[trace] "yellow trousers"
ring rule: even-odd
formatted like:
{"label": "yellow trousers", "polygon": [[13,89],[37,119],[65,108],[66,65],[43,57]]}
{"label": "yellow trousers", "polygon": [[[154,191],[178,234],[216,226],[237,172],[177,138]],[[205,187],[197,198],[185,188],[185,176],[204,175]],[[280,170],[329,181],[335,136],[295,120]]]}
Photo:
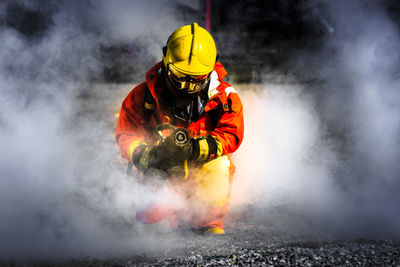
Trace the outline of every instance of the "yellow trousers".
{"label": "yellow trousers", "polygon": [[169,219],[172,227],[175,228],[183,225],[189,225],[193,228],[200,229],[210,227],[224,228],[222,220],[226,213],[226,209],[229,198],[232,172],[233,166],[230,160],[227,156],[221,156],[202,165],[201,167],[191,168],[189,177],[183,181],[181,178],[171,178],[166,185],[173,191],[185,199],[187,203],[183,207],[177,207],[165,200],[161,203],[153,203],[151,206],[137,214],[137,219],[144,223],[154,223],[164,219]]}
{"label": "yellow trousers", "polygon": [[195,199],[211,207],[222,207],[226,205],[229,199],[230,179],[230,169],[231,163],[227,156],[223,156],[216,159],[210,161],[204,164],[201,168],[194,172],[195,194]]}

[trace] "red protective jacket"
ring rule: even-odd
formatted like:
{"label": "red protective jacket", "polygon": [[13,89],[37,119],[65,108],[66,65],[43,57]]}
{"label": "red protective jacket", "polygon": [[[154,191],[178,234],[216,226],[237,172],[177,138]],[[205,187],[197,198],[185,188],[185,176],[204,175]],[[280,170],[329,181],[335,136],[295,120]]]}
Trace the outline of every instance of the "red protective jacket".
{"label": "red protective jacket", "polygon": [[[133,141],[140,140],[144,141],[149,144],[155,144],[155,139],[151,131],[157,123],[170,123],[172,122],[170,113],[160,98],[161,93],[165,90],[167,90],[164,77],[161,73],[162,62],[159,62],[146,73],[146,81],[135,87],[128,95],[123,102],[116,130],[116,141],[120,148],[123,157],[129,159],[127,152],[128,147]],[[191,123],[188,129],[187,122],[179,121],[172,123],[178,127],[183,127],[187,129],[192,137],[206,136],[211,135],[217,139],[221,146],[223,155],[231,153],[237,150],[242,141],[244,129],[243,122],[243,110],[241,101],[236,91],[227,83],[221,80],[228,74],[221,63],[217,62],[211,75],[211,79],[208,94],[209,100],[206,105],[204,112],[197,121]],[[152,113],[152,116],[148,116],[145,106],[145,92],[147,86],[155,102]]]}

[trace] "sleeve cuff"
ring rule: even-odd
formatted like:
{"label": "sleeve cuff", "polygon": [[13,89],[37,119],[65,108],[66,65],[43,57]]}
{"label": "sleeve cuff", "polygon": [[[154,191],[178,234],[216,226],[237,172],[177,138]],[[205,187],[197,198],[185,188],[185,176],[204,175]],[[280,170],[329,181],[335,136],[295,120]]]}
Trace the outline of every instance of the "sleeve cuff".
{"label": "sleeve cuff", "polygon": [[222,147],[220,143],[215,137],[211,136],[206,136],[208,137],[202,137],[195,139],[194,138],[193,151],[192,160],[198,161],[202,161],[211,160],[217,157],[222,155]]}

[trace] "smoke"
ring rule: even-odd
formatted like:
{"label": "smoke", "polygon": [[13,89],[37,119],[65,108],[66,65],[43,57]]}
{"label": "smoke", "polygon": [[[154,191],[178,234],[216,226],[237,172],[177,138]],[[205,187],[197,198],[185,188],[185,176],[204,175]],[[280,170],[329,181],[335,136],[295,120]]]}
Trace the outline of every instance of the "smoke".
{"label": "smoke", "polygon": [[[95,91],[95,82],[102,81],[104,63],[101,58],[101,47],[118,42],[132,42],[138,37],[144,41],[135,46],[146,52],[146,57],[161,57],[161,49],[170,31],[181,24],[174,17],[165,3],[160,2],[144,3],[140,1],[119,1],[117,6],[105,1],[66,1],[55,3],[48,1],[7,1],[0,4],[0,117],[0,218],[0,258],[5,259],[27,259],[85,257],[106,257],[122,255],[163,247],[163,243],[154,246],[157,232],[139,231],[135,223],[135,211],[147,205],[152,194],[151,189],[141,187],[131,178],[126,177],[123,166],[116,160],[117,154],[112,131],[115,121],[106,98]],[[136,66],[142,74],[152,65]],[[154,8],[162,5],[166,6],[163,10]],[[103,91],[113,94],[112,88]]]}
{"label": "smoke", "polygon": [[269,72],[261,92],[244,93],[246,128],[245,140],[237,155],[238,173],[232,195],[238,197],[232,204],[232,209],[246,202],[255,204],[261,210],[258,216],[259,222],[270,220],[274,225],[302,224],[302,229],[291,229],[296,232],[304,231],[311,235],[320,232],[328,233],[333,237],[358,238],[400,238],[398,226],[400,217],[398,212],[400,183],[399,153],[400,119],[400,77],[399,52],[400,44],[399,25],[391,16],[385,2],[379,1],[327,2],[309,1],[308,8],[325,23],[329,22],[333,29],[325,36],[321,50],[299,50],[288,71],[292,77]]}

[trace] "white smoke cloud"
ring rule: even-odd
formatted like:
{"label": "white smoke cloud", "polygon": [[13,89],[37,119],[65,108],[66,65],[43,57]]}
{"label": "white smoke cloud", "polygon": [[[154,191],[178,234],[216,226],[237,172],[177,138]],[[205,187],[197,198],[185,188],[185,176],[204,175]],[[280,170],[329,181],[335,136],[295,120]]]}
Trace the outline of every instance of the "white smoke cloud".
{"label": "white smoke cloud", "polygon": [[[242,146],[234,157],[237,169],[232,191],[231,211],[237,208],[248,208],[249,204],[258,211],[257,219],[268,215],[268,210],[276,207],[284,212],[287,208],[296,210],[305,216],[313,217],[311,213],[324,214],[329,213],[342,203],[341,198],[341,193],[336,186],[331,170],[338,164],[334,150],[328,140],[323,140],[323,128],[316,110],[310,97],[306,95],[304,86],[296,84],[271,84],[263,84],[262,92],[252,91],[242,93],[245,110],[245,138]],[[276,218],[275,224],[281,224],[280,220]]]}
{"label": "white smoke cloud", "polygon": [[[325,37],[323,49],[304,52],[295,59],[293,66],[300,66],[292,71],[302,77],[316,77],[319,82],[296,85],[286,83],[282,84],[265,83],[262,93],[245,93],[244,98],[246,127],[244,144],[237,154],[238,173],[233,192],[232,210],[243,202],[256,203],[263,211],[280,210],[284,213],[289,209],[289,218],[276,218],[275,225],[287,224],[289,220],[303,220],[309,222],[305,227],[311,233],[321,229],[333,236],[383,238],[398,238],[400,234],[397,226],[400,218],[398,214],[400,185],[399,180],[400,170],[398,164],[400,158],[399,145],[400,128],[399,59],[400,43],[398,27],[391,18],[382,3],[369,1],[336,1],[317,5],[316,15],[328,15],[323,20],[329,19],[335,30]],[[258,212],[258,217],[268,218],[268,213]],[[294,80],[283,77],[281,81]]]}
{"label": "white smoke cloud", "polygon": [[[0,197],[0,259],[27,259],[85,257],[107,257],[130,254],[134,252],[157,250],[165,245],[155,242],[157,231],[138,230],[135,221],[135,212],[149,203],[150,189],[139,186],[134,179],[125,175],[124,166],[119,165],[116,159],[117,152],[110,125],[115,126],[114,114],[110,112],[110,103],[93,89],[92,79],[101,79],[103,64],[99,58],[101,45],[108,45],[114,42],[131,41],[140,36],[150,56],[161,57],[161,48],[170,32],[182,23],[174,19],[168,8],[162,10],[151,8],[151,15],[145,15],[149,4],[138,1],[125,1],[113,6],[107,1],[80,1],[52,3],[32,1],[16,1],[0,4],[2,25],[0,29],[0,83],[1,87],[0,102]],[[24,22],[13,19],[24,15],[12,13],[22,11],[36,17],[36,21],[29,21],[34,26],[17,24]],[[154,7],[163,4],[152,1]],[[142,66],[144,75],[145,70],[152,66]],[[155,15],[159,20],[153,21]]]}

